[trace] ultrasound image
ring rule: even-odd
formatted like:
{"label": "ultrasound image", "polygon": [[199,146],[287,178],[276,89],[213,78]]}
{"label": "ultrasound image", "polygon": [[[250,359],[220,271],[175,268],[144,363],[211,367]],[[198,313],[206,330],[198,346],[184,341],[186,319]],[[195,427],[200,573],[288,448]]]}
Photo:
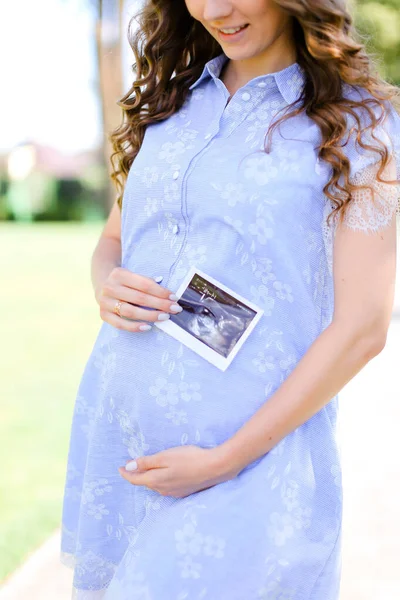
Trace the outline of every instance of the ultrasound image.
{"label": "ultrasound image", "polygon": [[235,346],[257,313],[238,300],[197,274],[195,274],[179,301],[182,311],[176,315],[171,315],[170,319],[205,344],[226,358]]}

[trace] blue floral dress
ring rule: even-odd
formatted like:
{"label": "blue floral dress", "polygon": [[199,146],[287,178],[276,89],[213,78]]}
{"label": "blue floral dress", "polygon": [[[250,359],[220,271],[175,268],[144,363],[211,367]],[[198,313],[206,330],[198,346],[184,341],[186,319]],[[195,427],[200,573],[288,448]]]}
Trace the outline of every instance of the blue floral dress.
{"label": "blue floral dress", "polygon": [[[266,128],[278,112],[299,98],[306,76],[297,62],[274,74],[258,76],[239,89],[228,102],[229,94],[219,75],[227,56],[222,54],[206,64],[182,108],[167,120],[148,126],[142,147],[129,172],[122,204],[122,267],[156,279],[171,290],[176,290],[192,264],[264,309],[265,313],[226,371],[220,370],[157,327],[146,333],[130,333],[102,323],[79,385],[73,419],[62,518],[62,561],[74,567],[74,598],[82,600],[338,600],[341,568],[342,500],[340,448],[337,434],[338,396],[333,397],[319,412],[279,442],[271,451],[246,467],[236,478],[183,498],[164,497],[145,487],[131,485],[119,475],[117,468],[135,457],[190,443],[211,449],[228,439],[272,396],[333,317],[332,250],[336,223],[328,227],[326,219],[332,207],[322,190],[331,175],[328,166],[317,158],[320,130],[303,112],[287,121],[273,134],[271,154],[263,152]],[[398,186],[387,186],[374,206],[365,192],[357,194],[345,220],[348,226],[368,233],[389,225],[398,202]],[[375,154],[359,150],[350,136],[346,151],[351,161],[351,177],[355,182],[373,181]],[[400,119],[391,104],[379,133],[394,152],[399,173]],[[362,91],[344,86],[344,94],[358,94]]]}

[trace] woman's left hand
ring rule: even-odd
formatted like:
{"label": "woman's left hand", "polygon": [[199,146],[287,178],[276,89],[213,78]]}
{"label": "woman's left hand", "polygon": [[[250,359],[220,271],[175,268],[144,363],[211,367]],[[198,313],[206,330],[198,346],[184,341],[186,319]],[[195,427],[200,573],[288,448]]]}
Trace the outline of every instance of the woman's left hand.
{"label": "woman's left hand", "polygon": [[239,469],[230,466],[225,450],[222,446],[207,449],[192,445],[186,445],[167,449],[156,454],[139,457],[133,461],[129,461],[126,466],[136,462],[138,468],[130,472],[121,466],[118,470],[122,477],[134,485],[143,485],[165,496],[170,496],[182,498],[198,491],[203,490],[233,478],[239,473]]}

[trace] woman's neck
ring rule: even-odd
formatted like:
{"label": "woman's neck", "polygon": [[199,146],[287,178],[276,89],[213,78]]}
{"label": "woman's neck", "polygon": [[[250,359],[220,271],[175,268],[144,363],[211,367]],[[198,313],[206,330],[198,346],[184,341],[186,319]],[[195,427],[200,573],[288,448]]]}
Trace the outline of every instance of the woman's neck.
{"label": "woman's neck", "polygon": [[274,52],[264,56],[258,56],[247,59],[239,60],[230,59],[226,61],[222,69],[219,77],[226,87],[232,97],[237,90],[245,85],[249,81],[258,76],[277,72],[293,64],[296,60],[296,53],[295,48],[285,48],[278,49],[274,48]]}

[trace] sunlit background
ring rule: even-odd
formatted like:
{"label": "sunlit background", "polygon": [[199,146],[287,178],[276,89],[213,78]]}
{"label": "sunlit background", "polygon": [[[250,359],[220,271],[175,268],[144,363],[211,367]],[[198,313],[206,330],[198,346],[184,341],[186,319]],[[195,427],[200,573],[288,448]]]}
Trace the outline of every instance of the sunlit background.
{"label": "sunlit background", "polygon": [[[127,24],[142,2],[117,0],[16,0],[0,3],[0,52],[3,84],[0,99],[0,318],[1,350],[0,373],[0,581],[4,583],[59,526],[70,423],[78,382],[101,323],[90,282],[90,257],[115,196],[109,177],[109,133],[119,122],[121,114],[116,104],[131,83],[133,58],[127,40]],[[400,0],[368,1],[352,2],[357,26],[368,48],[375,53],[382,73],[395,84],[400,85]],[[389,568],[395,552],[400,558],[400,545],[393,540],[384,549],[387,571],[376,571],[373,584],[362,584],[342,600],[369,600],[398,598],[398,574]],[[365,556],[365,547],[350,549],[346,555],[358,575],[380,555],[381,532],[397,531],[396,539],[400,538],[399,521],[390,523],[383,520],[365,533],[366,544],[374,540],[373,550]],[[389,347],[375,361],[387,374],[400,347],[400,333],[395,310]],[[386,510],[381,488],[373,486],[373,477],[365,492],[383,514]],[[372,439],[360,436],[364,443],[379,446],[386,434],[381,428]],[[356,527],[363,528],[372,514],[357,522],[355,503],[348,511]],[[392,383],[386,394],[386,414],[400,415],[387,399],[394,393]],[[386,491],[400,503],[399,489],[387,483]],[[355,408],[347,427],[361,428]],[[365,495],[354,488],[349,497],[361,502]],[[391,463],[391,477],[399,478],[398,464]],[[355,450],[348,460],[357,462],[359,456]],[[350,569],[346,576],[346,589],[350,589]],[[357,551],[364,558],[357,564]],[[46,597],[29,595],[32,600]],[[371,591],[376,584],[378,595]]]}
{"label": "sunlit background", "polygon": [[84,221],[105,218],[111,198],[107,196],[108,181],[106,168],[108,163],[106,136],[119,121],[120,113],[116,103],[129,83],[131,75],[131,55],[127,37],[128,20],[140,6],[140,2],[132,2],[123,6],[122,0],[101,1],[87,0],[20,0],[14,3],[2,3],[0,10],[1,21],[0,49],[2,60],[4,88],[1,100],[0,125],[0,219],[20,221]]}

